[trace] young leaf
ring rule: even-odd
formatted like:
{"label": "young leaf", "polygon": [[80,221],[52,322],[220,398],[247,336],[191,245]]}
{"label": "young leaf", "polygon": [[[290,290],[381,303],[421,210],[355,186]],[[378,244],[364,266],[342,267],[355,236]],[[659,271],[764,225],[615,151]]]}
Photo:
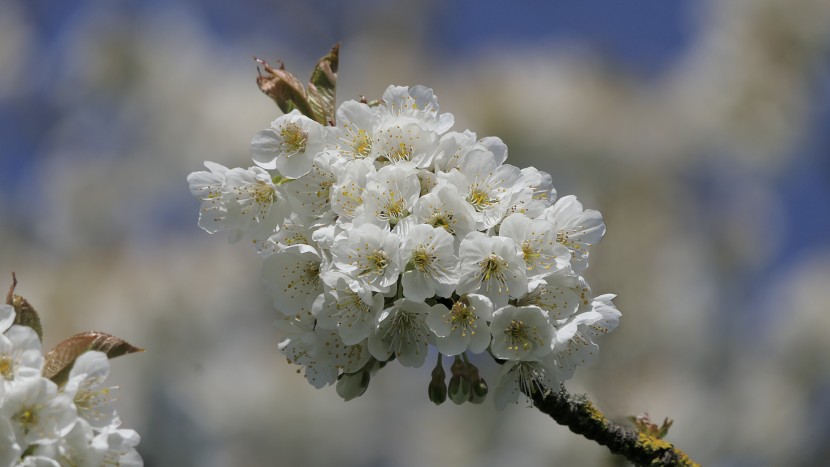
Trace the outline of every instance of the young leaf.
{"label": "young leaf", "polygon": [[286,71],[284,64],[280,62],[279,68],[275,69],[263,60],[253,57],[264,69],[267,74],[264,76],[258,66],[257,68],[258,74],[256,81],[261,91],[275,101],[279,107],[284,113],[288,113],[297,108],[304,115],[316,120],[311,107],[309,104],[305,89],[301,82],[292,74]]}
{"label": "young leaf", "polygon": [[133,346],[122,339],[102,332],[88,331],[67,338],[46,354],[42,375],[60,386],[66,382],[73,364],[77,358],[85,352],[91,350],[101,351],[111,359],[119,356],[137,352],[142,352],[144,349]]}
{"label": "young leaf", "polygon": [[651,436],[658,439],[661,439],[665,437],[674,421],[666,417],[660,427],[655,423],[652,422],[648,414],[645,413],[638,416],[631,416],[627,417],[635,426],[638,432]]}
{"label": "young leaf", "polygon": [[323,125],[334,125],[335,121],[335,103],[337,72],[339,63],[339,50],[340,44],[336,43],[332,48],[330,52],[319,60],[311,76],[308,86],[308,101],[317,117],[316,120]]}
{"label": "young leaf", "polygon": [[17,283],[16,274],[12,273],[13,282],[7,294],[6,303],[14,307],[16,314],[15,319],[13,324],[27,326],[33,329],[42,341],[42,328],[38,313],[24,297],[14,294]]}

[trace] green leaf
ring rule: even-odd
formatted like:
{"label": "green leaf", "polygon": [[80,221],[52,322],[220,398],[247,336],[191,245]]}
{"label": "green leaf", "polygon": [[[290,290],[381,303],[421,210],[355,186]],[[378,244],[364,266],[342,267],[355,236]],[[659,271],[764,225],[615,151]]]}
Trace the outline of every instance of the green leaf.
{"label": "green leaf", "polygon": [[104,352],[111,359],[123,355],[144,351],[145,350],[134,346],[119,338],[106,333],[94,331],[88,331],[67,338],[46,354],[42,375],[60,386],[66,383],[71,369],[76,359],[85,352],[92,350]]}
{"label": "green leaf", "polygon": [[299,80],[292,74],[286,71],[284,65],[281,61],[278,68],[274,68],[263,60],[253,57],[264,68],[266,75],[262,74],[261,70],[257,67],[258,74],[257,83],[261,91],[275,101],[279,107],[284,113],[288,113],[297,108],[303,115],[316,120],[312,108],[309,103],[305,88]]}
{"label": "green leaf", "polygon": [[319,60],[312,74],[307,89],[308,101],[317,117],[315,120],[324,125],[335,125],[336,88],[337,74],[339,62],[339,53],[340,43],[333,46],[330,52]]}
{"label": "green leaf", "polygon": [[36,333],[42,342],[42,328],[38,313],[24,297],[14,294],[17,283],[16,274],[12,273],[13,281],[6,298],[6,304],[13,306],[16,313],[14,323],[12,324],[27,326],[33,329]]}

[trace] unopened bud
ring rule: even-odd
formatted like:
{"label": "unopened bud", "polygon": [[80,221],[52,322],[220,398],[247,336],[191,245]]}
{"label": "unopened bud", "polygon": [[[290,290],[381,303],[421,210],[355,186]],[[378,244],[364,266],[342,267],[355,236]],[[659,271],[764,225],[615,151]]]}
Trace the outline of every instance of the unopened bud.
{"label": "unopened bud", "polygon": [[456,404],[459,405],[468,400],[471,392],[471,386],[469,380],[465,377],[460,375],[456,375],[451,377],[448,390],[450,399]]}
{"label": "unopened bud", "polygon": [[370,381],[370,375],[368,371],[361,371],[354,373],[344,373],[337,382],[336,387],[336,391],[346,402],[360,396],[365,393]]}
{"label": "unopened bud", "polygon": [[467,374],[467,366],[460,357],[456,356],[454,361],[451,367],[451,374],[454,376],[462,376]]}
{"label": "unopened bud", "polygon": [[428,393],[430,401],[431,401],[437,405],[441,404],[446,400],[448,391],[446,383],[442,380],[438,381],[433,379],[430,383],[428,387]]}
{"label": "unopened bud", "polygon": [[445,373],[442,364],[442,357],[439,353],[436,365],[431,374],[432,378],[428,387],[428,394],[431,401],[437,405],[443,404],[447,397],[447,386],[445,382]]}
{"label": "unopened bud", "polygon": [[478,381],[473,383],[469,401],[475,404],[479,404],[483,402],[486,398],[488,391],[488,387],[484,379],[480,378]]}

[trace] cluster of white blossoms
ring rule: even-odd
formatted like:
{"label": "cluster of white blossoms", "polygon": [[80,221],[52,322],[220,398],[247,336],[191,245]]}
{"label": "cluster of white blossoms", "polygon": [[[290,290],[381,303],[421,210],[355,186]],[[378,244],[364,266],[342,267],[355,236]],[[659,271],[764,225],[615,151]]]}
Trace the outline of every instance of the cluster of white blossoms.
{"label": "cluster of white blossoms", "polygon": [[95,351],[86,352],[76,359],[65,384],[60,387],[42,375],[44,360],[41,343],[37,334],[32,328],[13,324],[15,317],[14,306],[0,304],[0,466],[60,467],[69,465],[91,467],[106,466],[143,466],[143,461],[135,450],[140,438],[134,430],[119,428],[120,420],[111,403],[110,388],[102,385],[109,372],[109,364],[106,354]]}
{"label": "cluster of white blossoms", "polygon": [[[503,364],[494,390],[498,407],[517,400],[519,392],[557,386],[598,351],[594,338],[615,329],[620,316],[609,295],[593,296],[582,275],[588,264],[588,249],[604,235],[605,227],[598,211],[585,210],[573,195],[557,199],[550,175],[532,167],[521,169],[505,163],[508,147],[497,137],[478,138],[474,133],[449,131],[454,120],[451,114],[440,114],[433,90],[420,86],[409,87],[389,86],[378,106],[350,100],[336,110],[336,125],[324,126],[293,109],[253,136],[250,149],[255,167],[231,169],[206,161],[207,170],[188,176],[191,192],[202,201],[199,225],[208,232],[227,231],[231,242],[246,238],[254,244],[263,260],[262,278],[283,318],[277,324],[286,336],[279,346],[290,362],[303,366],[307,380],[317,388],[337,382],[337,392],[347,400],[365,391],[370,375],[393,358],[409,368],[423,365],[431,345],[443,356],[460,356],[470,369],[466,353],[488,352]],[[450,385],[450,393],[481,383],[476,371],[454,371],[454,377],[467,377],[470,384]]]}

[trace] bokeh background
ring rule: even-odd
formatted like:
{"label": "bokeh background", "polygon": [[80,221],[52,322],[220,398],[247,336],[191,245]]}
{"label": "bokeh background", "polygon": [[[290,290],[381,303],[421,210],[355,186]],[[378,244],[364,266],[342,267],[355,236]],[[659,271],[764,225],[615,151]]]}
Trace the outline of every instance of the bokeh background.
{"label": "bokeh background", "polygon": [[275,317],[259,278],[259,261],[251,249],[202,232],[196,226],[198,202],[189,194],[185,177],[205,160],[247,167],[250,136],[280,114],[276,106],[256,89],[253,56],[282,60],[302,78],[334,42],[342,41],[339,98],[378,97],[389,83],[433,86],[443,109],[456,115],[455,129],[502,137],[510,147],[510,163],[550,171],[560,194],[572,194],[604,214],[609,232],[593,254],[589,277],[597,293],[614,292],[624,316],[619,330],[602,340],[599,358],[568,383],[571,391],[586,391],[609,416],[618,419],[643,412],[675,419],[668,438],[706,466],[813,466],[830,460],[830,40],[830,1],[818,0],[631,1],[627,2],[353,1],[94,1],[2,0],[0,10],[0,269],[6,283],[13,269],[21,281],[18,290],[42,313],[47,348],[74,332],[93,329],[119,334],[148,352],[115,360],[110,381],[120,386],[118,406],[125,424],[143,435],[139,449],[148,466],[250,466],[305,465],[380,466],[624,465],[623,461],[522,404],[497,412],[491,404],[435,407],[426,398],[429,368],[405,371],[394,364],[379,374],[363,397],[344,404],[332,388],[316,391],[276,351]]}

